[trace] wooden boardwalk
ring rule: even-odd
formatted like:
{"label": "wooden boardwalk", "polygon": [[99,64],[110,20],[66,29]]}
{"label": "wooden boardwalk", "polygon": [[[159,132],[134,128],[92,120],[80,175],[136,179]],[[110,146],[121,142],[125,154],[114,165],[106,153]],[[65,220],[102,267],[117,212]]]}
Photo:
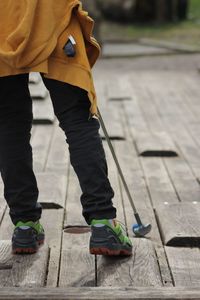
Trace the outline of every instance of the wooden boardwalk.
{"label": "wooden boardwalk", "polygon": [[121,259],[91,256],[88,251],[88,243],[90,231],[81,214],[79,199],[81,193],[76,176],[70,164],[65,137],[54,116],[49,96],[36,75],[32,75],[30,88],[34,101],[34,122],[31,141],[34,155],[34,167],[40,191],[39,200],[44,207],[42,219],[46,232],[46,243],[37,254],[28,256],[12,256],[10,243],[13,227],[10,221],[8,209],[3,198],[3,186],[1,181],[0,186],[0,299],[177,299],[200,299],[200,265],[200,133],[200,76],[194,62],[189,70],[183,70],[178,58],[169,58],[169,64],[167,70],[165,58],[158,62],[164,67],[158,66],[154,57],[155,67],[134,67],[126,60],[110,61],[102,60],[95,70],[96,87],[99,98],[99,106],[136,205],[144,222],[152,223],[152,232],[145,238],[138,239],[133,236],[131,226],[135,222],[132,210],[117,173],[116,168],[102,132],[101,132],[109,166],[109,177],[115,192],[114,203],[118,210],[118,219],[124,223],[133,242],[133,257]]}

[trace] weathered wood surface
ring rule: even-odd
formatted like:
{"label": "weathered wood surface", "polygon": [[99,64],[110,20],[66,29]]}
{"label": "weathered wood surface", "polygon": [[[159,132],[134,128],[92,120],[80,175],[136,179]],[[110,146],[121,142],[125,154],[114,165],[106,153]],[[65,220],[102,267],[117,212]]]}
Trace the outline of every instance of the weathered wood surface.
{"label": "weathered wood surface", "polygon": [[130,258],[126,258],[102,257],[98,272],[98,286],[114,286],[118,287],[122,286],[130,286],[139,287],[143,286],[145,287],[149,286],[153,286],[157,287],[162,286],[162,282],[159,268],[155,250],[152,242],[146,239],[135,239],[131,238],[133,245],[133,256]]}
{"label": "weathered wood surface", "polygon": [[[88,246],[90,234],[90,228],[88,232],[83,231],[76,234],[71,232],[67,232],[67,230],[63,231],[62,246],[60,268],[59,281],[58,285],[61,287],[67,287],[72,286],[76,287],[85,286],[95,286],[95,271],[94,256],[89,255],[89,248]],[[65,226],[77,226],[75,225],[83,226],[87,225],[84,220],[81,214],[81,210],[80,197],[81,193],[77,178],[71,166],[69,173],[69,179],[67,197],[66,210],[67,212],[65,222]]]}
{"label": "weathered wood surface", "polygon": [[177,156],[178,152],[177,148],[171,138],[167,133],[163,131],[164,132],[154,132],[150,134],[148,133],[150,132],[139,132],[136,137],[135,140],[136,145],[139,155],[146,156],[164,156],[168,157]]}
{"label": "weathered wood surface", "polygon": [[34,128],[34,132],[32,136],[31,143],[33,150],[33,168],[35,172],[40,172],[44,171],[46,162],[46,160],[51,144],[51,140],[54,128],[53,126],[49,126],[35,125]]}
{"label": "weathered wood surface", "polygon": [[154,157],[145,157],[140,159],[141,162],[145,177],[147,185],[151,198],[153,207],[155,208],[161,205],[174,204],[178,203],[179,201],[176,192],[170,179],[164,164],[163,165],[163,160],[162,158]]}
{"label": "weathered wood surface", "polygon": [[55,124],[50,146],[49,149],[46,159],[45,172],[52,171],[56,172],[56,174],[59,173],[67,174],[69,161],[69,155],[68,146],[66,142],[66,138],[64,132],[59,128],[57,124]]}
{"label": "weathered wood surface", "polygon": [[[97,282],[98,286],[162,286],[162,282],[159,268],[153,244],[149,241],[144,239],[140,239],[132,238],[132,232],[131,234],[131,238],[133,245],[133,257],[120,258],[98,257],[97,264]],[[115,192],[115,195],[113,200],[114,204],[117,209],[117,218],[126,226],[127,222],[126,222],[124,213],[124,206],[122,202],[121,193],[121,189],[119,183],[119,178],[117,178],[116,169],[115,165],[108,146],[104,142],[104,146],[109,167],[109,177],[113,188]]]}
{"label": "weathered wood surface", "polygon": [[37,84],[42,80],[40,74],[36,72],[31,72],[29,75],[29,84]]}
{"label": "weathered wood surface", "polygon": [[[113,106],[112,103],[108,102],[107,99],[107,88],[105,82],[102,82],[102,80],[99,80],[97,84],[97,95],[100,100],[99,103],[99,108],[101,115],[103,119],[108,132],[108,134],[111,139],[124,139],[124,132],[120,119],[121,118],[119,109],[118,109],[117,105]],[[100,132],[101,136],[105,139],[105,136],[103,131],[100,127]]]}
{"label": "weathered wood surface", "polygon": [[195,248],[191,249],[187,248],[183,248],[165,247],[166,251],[171,270],[174,280],[175,286],[180,287],[182,286],[195,287],[199,286],[200,260],[200,252],[199,248]]}
{"label": "weathered wood surface", "polygon": [[54,172],[45,172],[43,173],[37,173],[36,175],[39,191],[40,191],[39,196],[39,201],[45,209],[46,208],[63,208],[65,207],[65,203],[67,190],[67,175],[57,174]]}
{"label": "weathered wood surface", "polygon": [[[48,92],[42,81],[37,78],[37,76],[35,76],[31,78],[31,81],[33,82],[34,80],[34,83],[32,83],[29,84],[29,88],[31,96],[33,100],[45,100],[47,98],[48,94]],[[35,102],[34,103],[35,105]]]}
{"label": "weathered wood surface", "polygon": [[156,207],[156,214],[158,219],[159,225],[160,230],[162,235],[163,241],[165,245],[178,246],[195,246],[200,247],[200,229],[199,225],[200,215],[200,203],[189,203],[169,204],[162,207]]}
{"label": "weathered wood surface", "polygon": [[54,111],[53,108],[51,100],[49,95],[42,101],[35,101],[33,104],[33,114],[34,118],[33,120],[33,124],[53,124],[55,119]]}
{"label": "weathered wood surface", "polygon": [[[130,85],[129,81],[122,80],[117,76],[112,76],[112,78],[106,82],[106,96],[108,101],[119,101],[128,100],[132,100],[132,96],[130,92]],[[115,106],[113,103],[112,106]]]}
{"label": "weathered wood surface", "polygon": [[25,288],[9,288],[11,289],[2,288],[0,292],[0,300],[13,300],[13,298],[17,300],[83,300],[150,300],[148,299],[157,300],[199,300],[200,290],[198,286],[196,287],[159,288],[152,287],[154,288],[147,287],[137,288],[126,287],[120,288],[115,287],[105,288],[92,288],[88,287],[74,288],[69,287],[67,288],[39,288],[35,289]]}
{"label": "weathered wood surface", "polygon": [[42,219],[41,221],[44,227],[45,231],[45,235],[46,243],[48,244],[49,248],[49,255],[48,266],[46,282],[46,286],[49,287],[57,287],[59,275],[61,249],[61,246],[63,229],[64,209],[44,209],[42,215]]}
{"label": "weathered wood surface", "polygon": [[[152,223],[152,231],[147,237],[151,239],[154,244],[157,255],[159,262],[162,280],[164,285],[172,285],[172,280],[166,258],[164,248],[163,248],[154,213],[149,196],[148,191],[146,188],[145,183],[139,162],[134,149],[131,143],[115,142],[116,146],[117,153],[122,166],[123,171],[131,193],[133,197],[136,207],[140,214],[142,220],[144,224]],[[126,220],[130,235],[133,235],[132,230],[132,226],[135,222],[133,211],[125,193],[122,186],[123,197],[123,201],[125,210]]]}
{"label": "weathered wood surface", "polygon": [[35,287],[44,286],[46,277],[46,272],[48,261],[48,254],[49,250],[47,245],[42,246],[38,253],[30,255],[12,255],[11,250],[11,245],[10,241],[0,241],[0,287],[25,287],[23,286],[30,287]]}
{"label": "weathered wood surface", "polygon": [[2,222],[0,228],[0,240],[11,240],[12,235],[14,227],[10,219],[9,212],[9,208],[7,207],[4,214]]}
{"label": "weathered wood surface", "polygon": [[[42,275],[48,287],[67,287],[67,289],[47,289],[36,291],[52,299],[68,299],[116,299],[184,299],[197,298],[197,293],[190,292],[189,287],[199,285],[199,248],[177,248],[163,247],[169,240],[177,242],[181,245],[192,245],[198,246],[200,189],[198,178],[200,178],[200,143],[199,139],[200,131],[199,115],[200,111],[199,99],[200,95],[198,75],[193,72],[186,74],[184,72],[144,70],[135,72],[131,62],[120,61],[119,65],[121,74],[116,80],[116,68],[107,61],[108,67],[102,67],[101,63],[97,70],[97,89],[100,109],[111,137],[121,139],[113,143],[138,210],[144,223],[152,223],[153,229],[146,239],[133,239],[132,224],[135,222],[133,212],[118,176],[115,165],[105,140],[104,144],[109,168],[109,177],[115,192],[114,203],[118,209],[118,219],[127,225],[130,237],[133,241],[133,257],[120,259],[97,257],[97,268],[95,268],[95,258],[89,254],[88,247],[90,232],[81,214],[80,196],[81,192],[77,178],[70,165],[69,155],[64,134],[58,126],[57,122],[50,126],[33,126],[31,142],[33,146],[34,160],[34,169],[38,178],[41,202],[51,203],[51,209],[44,209],[42,219],[46,232],[46,240],[49,247],[48,254],[39,254],[48,256],[48,269],[42,265],[47,275]],[[10,241],[13,229],[1,190],[0,202],[0,239]],[[0,253],[1,260],[0,271],[3,275],[2,285],[14,285],[10,275],[12,260],[6,258],[9,253],[4,243]],[[165,150],[176,151],[180,157],[144,157],[137,155],[146,148],[166,154]],[[22,296],[37,299],[32,289]],[[166,290],[164,286],[187,286],[186,288]],[[83,229],[84,233],[72,234],[75,225],[79,226],[79,230]],[[71,226],[67,232],[63,232],[63,226]],[[33,101],[40,105],[47,104],[43,101]],[[21,279],[24,285],[29,286],[28,281]],[[142,286],[143,290],[131,288]],[[164,68],[168,68],[167,59]],[[155,64],[155,70],[161,68]],[[161,141],[164,135],[164,147]],[[33,263],[39,264],[39,258]],[[4,296],[0,290],[0,299]],[[93,288],[97,283],[98,289]],[[0,184],[0,190],[4,185]],[[52,109],[50,98],[49,103]]]}
{"label": "weathered wood surface", "polygon": [[6,207],[6,203],[5,199],[2,199],[4,198],[0,196],[0,225],[3,218],[5,211]]}
{"label": "weathered wood surface", "polygon": [[164,159],[167,170],[175,188],[178,196],[181,201],[188,202],[200,202],[200,186],[197,181],[190,167],[185,160],[184,160],[180,158],[174,158],[170,160],[168,159]]}

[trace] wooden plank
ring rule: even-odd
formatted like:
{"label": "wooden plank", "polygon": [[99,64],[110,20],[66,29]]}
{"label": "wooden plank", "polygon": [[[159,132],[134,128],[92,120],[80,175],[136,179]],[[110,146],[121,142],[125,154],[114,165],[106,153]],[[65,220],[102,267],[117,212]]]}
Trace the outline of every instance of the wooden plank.
{"label": "wooden plank", "polygon": [[[148,108],[153,101],[156,106],[158,112],[161,117],[165,127],[168,131],[180,150],[180,154],[184,157],[197,179],[200,175],[200,155],[198,149],[198,135],[191,129],[194,124],[198,122],[198,116],[194,112],[198,111],[199,103],[198,89],[199,83],[197,82],[196,75],[192,72],[185,74],[178,72],[163,72],[155,73],[149,72],[142,77],[142,82],[148,84],[148,88],[151,92],[151,101],[149,101]],[[192,93],[190,87],[192,85]],[[188,78],[192,77],[192,79]]]}
{"label": "wooden plank", "polygon": [[198,287],[188,287],[166,288],[158,288],[152,287],[144,288],[146,287],[136,288],[127,287],[119,288],[115,287],[103,288],[93,288],[85,287],[73,288],[67,287],[69,288],[39,288],[35,289],[25,288],[2,288],[0,292],[0,299],[3,300],[42,300],[40,299],[47,300],[49,299],[54,300],[117,300],[150,300],[148,299],[157,300],[199,300],[200,288]]}
{"label": "wooden plank", "polygon": [[[30,83],[29,86],[30,93],[33,100],[42,100],[46,99],[46,98],[48,95],[49,94],[45,86],[44,85],[42,80],[38,80],[37,76],[34,76],[34,81],[35,81],[34,83]],[[33,78],[32,76],[31,81]]]}
{"label": "wooden plank", "polygon": [[[116,101],[131,100],[130,88],[129,83],[126,79],[126,78],[123,73],[120,79],[118,76],[113,76],[106,82],[106,86],[107,96],[108,101]],[[114,103],[113,104],[114,106]]]}
{"label": "wooden plank", "polygon": [[69,158],[69,153],[68,148],[66,142],[66,138],[64,133],[61,129],[56,123],[55,126],[54,132],[52,137],[49,151],[47,155],[46,160],[45,171],[56,171],[56,173],[61,173],[67,174],[68,170]]}
{"label": "wooden plank", "polygon": [[199,227],[200,211],[200,203],[185,203],[173,204],[165,205],[165,207],[156,207],[156,213],[164,244],[171,246],[189,246],[187,247],[196,246],[200,246],[200,231]]}
{"label": "wooden plank", "polygon": [[174,158],[172,159],[165,159],[164,161],[172,181],[180,200],[186,202],[193,202],[195,201],[200,202],[200,187],[195,177],[187,163],[186,163],[184,159],[180,158]]}
{"label": "wooden plank", "polygon": [[2,222],[0,228],[0,240],[11,240],[11,239],[13,232],[14,227],[11,221],[9,214],[9,208],[7,207],[5,211],[5,214],[4,214]]}
{"label": "wooden plank", "polygon": [[150,157],[143,157],[140,159],[145,176],[147,187],[151,196],[151,200],[154,208],[160,206],[160,205],[175,204],[179,202],[177,195],[169,176],[161,158]]}
{"label": "wooden plank", "polygon": [[151,56],[160,55],[173,54],[174,52],[173,50],[163,49],[159,47],[148,46],[144,46],[140,44],[134,43],[130,43],[126,44],[122,43],[106,43],[103,48],[103,58],[122,58],[144,56]]}
{"label": "wooden plank", "polygon": [[165,156],[167,157],[178,156],[178,150],[171,138],[165,131],[160,132],[156,132],[154,131],[153,133],[145,132],[138,132],[135,137],[135,141],[138,153],[142,156],[161,156],[161,157]]}
{"label": "wooden plank", "polygon": [[41,77],[39,73],[35,72],[31,72],[29,75],[29,84],[37,84],[41,81]]}
{"label": "wooden plank", "polygon": [[[100,256],[97,257],[97,286],[119,286],[130,285],[136,280],[134,270],[133,272],[134,267],[134,263],[138,264],[135,260],[136,256],[136,248],[134,246],[133,252],[133,256],[123,259],[119,259]],[[110,182],[115,194],[113,199],[113,203],[117,210],[117,218],[126,228],[126,223],[125,218],[121,192],[119,184],[119,181],[115,164],[108,146],[106,142],[103,143],[106,156],[108,167],[108,175]],[[136,239],[132,239],[134,244]]]}
{"label": "wooden plank", "polygon": [[127,287],[128,286],[140,287],[155,286],[155,287],[162,286],[162,282],[156,256],[155,250],[152,242],[146,239],[132,239],[133,243],[133,254],[132,258],[124,258],[118,259],[111,257],[103,257],[101,260],[101,266],[99,269],[98,278],[98,282],[100,286],[114,286],[118,287],[123,286]]}
{"label": "wooden plank", "polygon": [[[64,213],[64,209],[43,209],[41,221],[44,227],[45,231],[45,236],[46,242],[49,247],[49,258],[47,274],[46,283],[47,287],[56,287],[58,279],[60,262],[61,246],[62,235],[63,223]],[[3,219],[3,221],[0,227],[0,240],[10,240],[12,236],[13,230],[13,226],[10,219],[9,214],[7,209],[6,213]],[[0,249],[3,251],[3,248]]]}
{"label": "wooden plank", "polygon": [[33,150],[33,168],[35,172],[40,172],[44,171],[47,157],[49,149],[51,144],[51,140],[54,129],[54,127],[52,126],[47,126],[37,125],[35,129],[34,134],[32,138],[31,143]]}
{"label": "wooden plank", "polygon": [[[64,213],[64,209],[43,209],[41,221],[44,227],[45,231],[45,236],[46,242],[49,247],[49,258],[47,274],[46,283],[47,287],[56,287],[58,279],[60,262],[61,245],[62,235],[63,223]],[[3,219],[3,221],[0,227],[0,240],[9,240],[11,239],[14,227],[11,222],[9,215],[8,208]],[[6,253],[7,249],[5,252]]]}
{"label": "wooden plank", "polygon": [[[151,198],[149,187],[147,185],[147,181],[144,181],[145,176],[144,169],[141,162],[141,158],[137,156],[136,150],[133,146],[132,141],[131,130],[130,125],[132,125],[132,119],[130,118],[128,119],[126,114],[130,112],[129,110],[125,111],[125,103],[124,101],[121,108],[122,114],[122,123],[125,130],[128,142],[123,147],[119,148],[119,160],[122,167],[124,166],[124,175],[127,176],[127,182],[135,204],[144,223],[142,212],[141,209],[141,205],[142,201],[150,203],[151,207],[149,211],[150,215],[146,220],[147,224],[149,222],[148,218],[151,216],[152,221],[151,222],[153,229],[151,233],[151,240],[153,240],[156,253],[159,265],[163,286],[172,286],[173,284],[171,275],[167,260],[165,251],[158,231],[157,224],[154,219],[154,209],[152,212],[152,207],[154,202]],[[132,209],[126,196],[124,200],[125,204],[124,205],[126,209],[126,215],[129,220],[129,226],[132,226],[132,217],[130,213]],[[147,126],[145,122],[137,105],[135,106],[136,110],[136,120],[139,116],[138,122],[140,119],[142,122],[135,123],[135,126],[140,128],[141,125],[146,127]],[[130,168],[130,170],[127,174],[125,171]],[[127,154],[125,156],[123,151],[127,151]],[[132,180],[128,181],[129,175]],[[121,143],[116,143],[120,145],[124,145]],[[142,179],[140,184],[140,178]],[[135,98],[133,96],[133,101]],[[150,205],[148,203],[147,207]],[[140,205],[138,210],[138,205]]]}
{"label": "wooden plank", "polygon": [[59,272],[60,263],[61,247],[62,238],[63,226],[64,213],[64,209],[43,209],[42,217],[41,219],[41,223],[43,224],[45,231],[45,235],[46,243],[48,244],[50,252],[49,253],[49,258],[47,274],[46,285],[48,287],[57,287]]}
{"label": "wooden plank", "polygon": [[51,100],[49,95],[42,101],[35,101],[33,104],[33,114],[34,118],[33,120],[33,124],[53,124],[55,119],[54,111],[53,108]]}
{"label": "wooden plank", "polygon": [[4,187],[2,179],[0,177],[0,225],[1,223],[6,209],[6,205],[7,205],[5,200],[4,197]]}
{"label": "wooden plank", "polygon": [[200,252],[198,248],[189,249],[187,248],[182,248],[166,247],[166,251],[171,270],[173,277],[175,285],[175,286],[179,287],[186,286],[190,288],[199,286],[200,278]]}
{"label": "wooden plank", "polygon": [[[0,264],[5,264],[7,261],[7,267],[5,270],[3,269],[0,270],[0,287],[6,287],[4,286],[15,287],[40,287],[44,286],[46,277],[46,272],[48,261],[48,254],[49,250],[47,245],[42,246],[38,253],[30,255],[11,255],[11,245],[10,241],[0,241],[0,249],[2,246],[3,250],[0,253],[3,254],[2,261],[0,256]],[[9,266],[8,264],[9,261]]]}
{"label": "wooden plank", "polygon": [[61,258],[61,264],[59,280],[59,287],[67,287],[71,286],[75,287],[86,286],[95,286],[95,275],[94,256],[91,256],[88,251],[89,233],[84,233],[74,234],[65,232],[63,235],[62,251]]}
{"label": "wooden plank", "polygon": [[140,44],[154,47],[162,48],[174,51],[185,53],[190,53],[188,54],[195,53],[199,53],[200,51],[200,49],[197,47],[193,45],[187,45],[182,43],[178,43],[170,41],[153,39],[149,38],[141,38],[139,41]]}
{"label": "wooden plank", "polygon": [[5,199],[4,199],[0,197],[0,225],[1,223],[6,209],[6,203]]}
{"label": "wooden plank", "polygon": [[66,204],[65,227],[72,225],[73,226],[77,225],[81,226],[85,226],[87,225],[82,215],[82,207],[80,201],[81,194],[82,194],[78,179],[76,174],[72,166],[69,163],[68,178],[67,201]]}
{"label": "wooden plank", "polygon": [[67,190],[67,179],[66,175],[58,174],[52,172],[50,173],[45,172],[43,173],[37,173],[36,176],[40,193],[39,194],[39,201],[45,209],[46,208],[58,208],[65,207],[66,194]]}
{"label": "wooden plank", "polygon": [[[101,115],[103,119],[108,132],[110,138],[113,139],[124,139],[124,131],[121,123],[119,105],[118,107],[117,103],[114,104],[108,101],[105,83],[103,83],[100,81],[97,86],[97,95],[100,100],[101,98],[101,101],[99,101],[99,108]],[[100,133],[103,139],[105,139],[104,133],[103,132],[101,128],[100,129]]]}
{"label": "wooden plank", "polygon": [[[155,249],[159,260],[159,263],[162,280],[163,285],[172,285],[172,280],[169,269],[164,250],[155,218],[154,213],[146,186],[145,187],[144,175],[141,169],[138,158],[131,142],[115,142],[118,156],[125,177],[131,193],[133,196],[136,207],[139,213],[144,224],[151,223],[152,225],[152,230],[149,235],[150,239],[154,244]],[[132,226],[134,222],[135,224],[134,215],[131,206],[128,200],[123,188],[122,189],[124,201],[124,208],[125,208],[127,224],[130,229],[129,233],[132,235]]]}
{"label": "wooden plank", "polygon": [[[77,286],[75,287],[86,286],[95,286],[95,270],[94,257],[89,254],[88,244],[90,235],[90,232],[85,231],[75,234],[65,231],[63,234],[61,260],[59,280],[59,286],[62,287]],[[86,226],[85,220],[81,216],[80,192],[80,188],[78,182],[77,177],[71,166],[69,176],[66,210],[66,215],[65,226]]]}

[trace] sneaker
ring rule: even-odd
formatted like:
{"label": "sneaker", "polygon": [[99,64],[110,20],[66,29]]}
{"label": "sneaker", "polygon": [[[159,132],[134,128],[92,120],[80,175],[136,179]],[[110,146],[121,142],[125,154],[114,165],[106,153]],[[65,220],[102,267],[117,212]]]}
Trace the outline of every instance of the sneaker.
{"label": "sneaker", "polygon": [[13,233],[12,240],[12,250],[13,254],[29,254],[36,253],[40,245],[42,245],[44,242],[45,237],[44,230],[42,226],[39,222],[40,221],[34,222],[30,221],[26,222],[23,222],[19,221],[16,225]]}
{"label": "sneaker", "polygon": [[132,244],[131,240],[127,236],[125,231],[119,223],[114,220],[102,219],[104,220],[97,220],[93,219],[91,223],[91,228],[92,234],[90,240],[90,252],[91,254],[100,255],[107,255],[111,256],[116,255],[124,255],[128,256],[132,255]]}

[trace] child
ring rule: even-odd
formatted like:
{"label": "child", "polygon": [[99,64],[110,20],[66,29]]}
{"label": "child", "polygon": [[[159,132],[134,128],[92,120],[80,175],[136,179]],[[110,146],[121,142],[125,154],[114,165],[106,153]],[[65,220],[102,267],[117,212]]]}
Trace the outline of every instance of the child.
{"label": "child", "polygon": [[65,132],[69,146],[71,163],[78,177],[82,192],[81,201],[86,222],[91,225],[92,233],[90,241],[90,254],[122,255],[132,255],[132,243],[115,220],[116,210],[113,206],[112,200],[114,193],[107,176],[107,165],[101,139],[99,135],[99,120],[93,116],[97,115],[97,105],[91,70],[99,55],[100,49],[98,44],[92,36],[93,22],[82,9],[81,2],[77,0],[18,0],[1,0],[0,5],[0,141],[0,170],[4,185],[4,195],[10,209],[10,216],[15,227],[12,239],[12,247],[13,253],[34,253],[44,241],[44,230],[39,221],[41,216],[41,205],[37,202],[38,196],[37,182],[32,167],[32,149],[30,145],[30,134],[32,123],[32,102],[28,87],[28,81],[29,73],[33,71],[40,72],[44,83],[50,93],[55,114],[59,121],[59,125]]}

